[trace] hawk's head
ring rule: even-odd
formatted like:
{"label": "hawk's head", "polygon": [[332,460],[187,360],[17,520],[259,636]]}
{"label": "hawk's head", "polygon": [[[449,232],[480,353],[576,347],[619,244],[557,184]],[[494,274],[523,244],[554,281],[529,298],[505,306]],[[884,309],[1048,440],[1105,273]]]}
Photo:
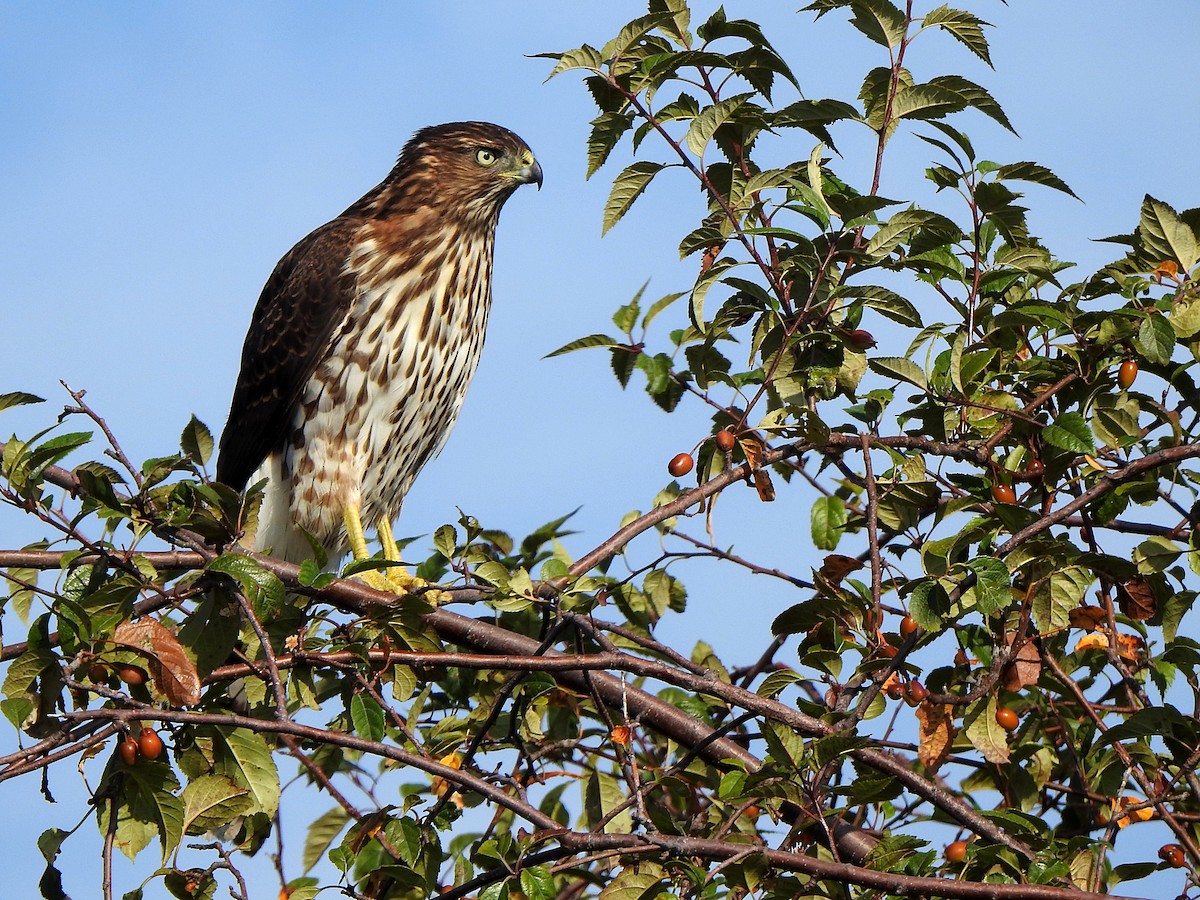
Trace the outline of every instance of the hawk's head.
{"label": "hawk's head", "polygon": [[504,201],[523,183],[542,184],[542,170],[527,144],[512,131],[497,125],[481,122],[458,122],[422,128],[404,147],[394,168],[382,185],[375,204],[375,212],[389,214],[412,211],[419,207],[444,208],[472,218],[479,216],[493,221]]}

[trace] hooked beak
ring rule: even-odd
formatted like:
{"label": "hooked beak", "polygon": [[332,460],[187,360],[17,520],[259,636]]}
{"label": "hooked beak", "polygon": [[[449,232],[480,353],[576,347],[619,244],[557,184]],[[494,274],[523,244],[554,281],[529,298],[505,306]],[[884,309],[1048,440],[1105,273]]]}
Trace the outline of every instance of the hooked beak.
{"label": "hooked beak", "polygon": [[543,181],[543,172],[541,166],[531,154],[529,154],[527,163],[515,173],[518,181],[522,183],[535,183],[540,191]]}

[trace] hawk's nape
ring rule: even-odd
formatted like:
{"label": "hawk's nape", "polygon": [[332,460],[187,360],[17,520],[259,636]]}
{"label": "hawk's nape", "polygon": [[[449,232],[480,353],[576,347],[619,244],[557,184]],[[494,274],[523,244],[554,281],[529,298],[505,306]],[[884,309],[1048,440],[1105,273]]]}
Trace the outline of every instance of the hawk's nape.
{"label": "hawk's nape", "polygon": [[493,124],[468,121],[424,128],[405,146],[389,176],[339,216],[306,236],[279,261],[263,290],[253,314],[218,459],[216,479],[239,490],[265,477],[268,481],[253,547],[296,562],[313,555],[308,535],[335,558],[350,548],[358,558],[366,555],[363,522],[376,524],[388,559],[399,559],[389,527],[419,471],[442,447],[456,419],[478,361],[490,307],[494,233],[501,206],[521,184],[542,182],[542,170],[527,145],[513,132]]}

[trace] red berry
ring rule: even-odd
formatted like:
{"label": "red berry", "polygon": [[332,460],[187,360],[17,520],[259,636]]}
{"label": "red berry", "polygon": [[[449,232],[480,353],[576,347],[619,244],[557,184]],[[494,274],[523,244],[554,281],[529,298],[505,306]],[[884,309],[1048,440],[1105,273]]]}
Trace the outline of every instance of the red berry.
{"label": "red berry", "polygon": [[996,712],[995,717],[998,724],[1007,731],[1015,731],[1021,722],[1016,712],[1009,708],[1005,707],[999,707]]}
{"label": "red berry", "polygon": [[118,751],[125,765],[130,766],[135,765],[138,759],[140,751],[138,741],[131,736],[127,736],[118,746]]}
{"label": "red berry", "polygon": [[155,760],[160,756],[163,750],[163,742],[156,732],[151,727],[143,727],[137,742],[138,748],[142,756],[150,760]]}
{"label": "red berry", "polygon": [[998,483],[992,486],[992,494],[993,498],[997,503],[1008,504],[1016,504],[1016,495],[1014,490],[1010,485]]}
{"label": "red berry", "polygon": [[670,462],[668,466],[669,473],[674,477],[681,477],[689,473],[692,469],[694,465],[694,461],[691,455],[687,453],[678,453]]}
{"label": "red berry", "polygon": [[958,840],[948,845],[944,851],[944,856],[947,861],[953,863],[960,863],[965,860],[967,853],[967,841],[963,840]]}
{"label": "red berry", "polygon": [[1127,390],[1132,386],[1135,381],[1139,371],[1137,363],[1131,359],[1123,361],[1119,368],[1117,379],[1118,384],[1123,390]]}
{"label": "red berry", "polygon": [[899,627],[900,634],[904,637],[908,637],[917,630],[919,626],[916,620],[911,615],[905,615],[901,621]]}
{"label": "red berry", "polygon": [[900,699],[904,694],[904,686],[899,680],[895,680],[888,683],[885,688],[885,692],[890,699]]}
{"label": "red berry", "polygon": [[726,430],[721,430],[715,436],[715,442],[717,447],[723,452],[728,453],[735,447],[736,440],[733,434]]}
{"label": "red berry", "polygon": [[1163,845],[1158,851],[1158,855],[1161,860],[1169,866],[1179,868],[1184,866],[1186,861],[1185,852],[1181,845],[1172,843]]}
{"label": "red berry", "polygon": [[1045,468],[1040,459],[1034,458],[1029,461],[1024,471],[1025,477],[1030,480],[1042,479]]}
{"label": "red berry", "polygon": [[855,348],[859,350],[864,350],[872,348],[876,346],[876,342],[872,334],[868,331],[862,329],[858,329],[851,332],[847,335],[848,342]]}

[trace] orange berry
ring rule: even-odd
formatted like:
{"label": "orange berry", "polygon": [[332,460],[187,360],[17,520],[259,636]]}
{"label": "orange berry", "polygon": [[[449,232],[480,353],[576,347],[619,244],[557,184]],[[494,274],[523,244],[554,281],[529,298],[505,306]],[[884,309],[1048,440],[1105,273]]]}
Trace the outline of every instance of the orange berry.
{"label": "orange berry", "polygon": [[904,699],[906,703],[911,706],[917,706],[929,697],[929,691],[920,681],[913,681],[908,684]]}
{"label": "orange berry", "polygon": [[999,707],[996,712],[995,717],[998,724],[1007,731],[1013,731],[1018,728],[1020,721],[1018,714],[1012,709],[1005,707]]}
{"label": "orange berry", "polygon": [[138,759],[140,751],[138,741],[131,736],[127,736],[118,746],[118,751],[125,765],[130,766],[135,765]]}
{"label": "orange berry", "polygon": [[964,840],[958,840],[948,845],[944,851],[944,856],[947,861],[953,863],[961,863],[966,859],[968,843]]}
{"label": "orange berry", "polygon": [[726,430],[721,430],[715,436],[715,442],[717,447],[723,452],[728,453],[735,447],[736,440],[733,434]]}
{"label": "orange berry", "polygon": [[1158,852],[1159,858],[1169,866],[1179,868],[1185,866],[1186,858],[1184,849],[1178,844],[1171,843],[1163,845]]}
{"label": "orange berry", "polygon": [[163,750],[163,742],[156,732],[151,728],[147,726],[142,728],[137,744],[140,752],[142,756],[150,760],[155,760],[160,756]]}
{"label": "orange berry", "polygon": [[906,615],[901,621],[899,628],[900,634],[904,637],[908,637],[918,629],[918,624],[912,616]]}
{"label": "orange berry", "polygon": [[138,666],[127,665],[120,668],[118,672],[118,677],[126,684],[132,686],[139,686],[145,684],[147,677],[146,672]]}
{"label": "orange berry", "polygon": [[687,453],[678,453],[670,462],[668,466],[669,473],[674,477],[681,477],[687,474],[693,469],[694,461],[691,455]]}
{"label": "orange berry", "polygon": [[1006,484],[998,483],[992,486],[992,494],[993,498],[997,503],[1008,504],[1015,504],[1017,501],[1015,492],[1012,486]]}
{"label": "orange berry", "polygon": [[1135,381],[1139,371],[1137,363],[1131,359],[1121,363],[1118,371],[1117,382],[1121,389],[1127,390],[1132,386]]}

